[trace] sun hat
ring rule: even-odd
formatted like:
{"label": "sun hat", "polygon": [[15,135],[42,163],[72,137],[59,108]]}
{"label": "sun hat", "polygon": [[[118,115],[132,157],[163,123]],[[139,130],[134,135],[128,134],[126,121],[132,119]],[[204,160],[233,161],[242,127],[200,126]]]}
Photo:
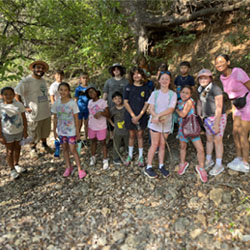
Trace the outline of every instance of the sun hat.
{"label": "sun hat", "polygon": [[199,71],[197,78],[201,77],[202,76],[208,76],[212,77],[213,76],[212,72],[208,69],[203,69]]}
{"label": "sun hat", "polygon": [[90,89],[94,89],[97,93],[99,97],[101,95],[101,93],[96,87],[94,84],[90,84],[87,88],[85,92],[86,96],[90,99],[91,99],[88,93]]}
{"label": "sun hat", "polygon": [[44,66],[44,70],[46,73],[49,69],[49,65],[45,62],[41,60],[38,60],[33,62],[29,65],[29,69],[32,70],[33,70],[34,66],[37,65],[43,65]]}
{"label": "sun hat", "polygon": [[113,71],[115,67],[119,68],[121,72],[121,75],[124,75],[126,72],[126,68],[119,63],[115,63],[111,66],[110,66],[108,70],[111,75],[113,75]]}

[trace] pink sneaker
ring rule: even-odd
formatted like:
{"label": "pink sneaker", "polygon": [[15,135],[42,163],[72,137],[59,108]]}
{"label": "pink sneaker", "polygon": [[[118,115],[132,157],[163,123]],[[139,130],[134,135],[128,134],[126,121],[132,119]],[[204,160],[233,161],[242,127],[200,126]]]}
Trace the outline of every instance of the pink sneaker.
{"label": "pink sneaker", "polygon": [[183,163],[185,164],[180,164],[179,167],[178,173],[179,175],[183,175],[185,172],[185,171],[189,165],[189,163],[187,162]]}
{"label": "pink sneaker", "polygon": [[79,179],[83,179],[86,175],[86,172],[84,170],[80,170],[78,173]]}
{"label": "pink sneaker", "polygon": [[197,168],[195,168],[200,177],[200,178],[203,183],[206,183],[207,181],[207,173],[204,168],[202,168],[198,166],[195,167]]}
{"label": "pink sneaker", "polygon": [[70,176],[73,170],[73,167],[68,167],[70,168],[66,168],[65,173],[64,171],[63,177],[66,177]]}

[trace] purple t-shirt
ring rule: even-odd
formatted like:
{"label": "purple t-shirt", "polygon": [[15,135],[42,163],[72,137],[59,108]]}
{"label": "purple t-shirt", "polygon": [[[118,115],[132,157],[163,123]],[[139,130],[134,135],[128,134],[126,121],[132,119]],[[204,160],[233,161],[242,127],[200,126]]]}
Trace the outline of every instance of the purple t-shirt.
{"label": "purple t-shirt", "polygon": [[248,88],[244,85],[246,82],[250,80],[250,79],[246,72],[240,68],[236,68],[236,67],[232,69],[232,73],[228,76],[227,77],[223,75],[220,76],[220,79],[223,85],[224,89],[224,90],[228,95],[229,99],[233,99],[237,98],[242,97],[248,92],[249,92]]}

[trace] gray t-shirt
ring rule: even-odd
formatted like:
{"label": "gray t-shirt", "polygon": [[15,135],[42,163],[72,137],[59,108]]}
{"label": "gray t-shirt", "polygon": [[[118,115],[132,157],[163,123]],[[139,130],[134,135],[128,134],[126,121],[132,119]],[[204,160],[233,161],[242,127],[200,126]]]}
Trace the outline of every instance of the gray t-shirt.
{"label": "gray t-shirt", "polygon": [[105,83],[103,90],[103,92],[108,94],[108,104],[109,108],[113,107],[114,105],[114,103],[112,101],[112,94],[117,91],[121,93],[123,95],[124,90],[126,85],[129,83],[127,79],[125,78],[120,79],[122,80],[116,80],[112,77],[113,78],[108,79]]}
{"label": "gray t-shirt", "polygon": [[114,106],[115,107],[112,107],[110,111],[111,117],[114,120],[115,128],[114,130],[115,134],[120,135],[126,135],[128,134],[128,130],[125,127],[125,118],[124,120],[125,107],[121,108],[123,109],[118,109]]}

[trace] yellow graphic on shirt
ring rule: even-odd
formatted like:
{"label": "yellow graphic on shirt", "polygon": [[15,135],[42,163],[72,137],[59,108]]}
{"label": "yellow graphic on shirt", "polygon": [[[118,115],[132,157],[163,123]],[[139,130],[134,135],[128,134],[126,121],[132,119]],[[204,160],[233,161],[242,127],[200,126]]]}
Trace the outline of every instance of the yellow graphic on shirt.
{"label": "yellow graphic on shirt", "polygon": [[123,129],[124,127],[124,123],[126,122],[122,121],[121,122],[117,122],[117,126],[119,129]]}
{"label": "yellow graphic on shirt", "polygon": [[145,92],[143,90],[141,93],[141,97],[144,97],[145,96]]}

